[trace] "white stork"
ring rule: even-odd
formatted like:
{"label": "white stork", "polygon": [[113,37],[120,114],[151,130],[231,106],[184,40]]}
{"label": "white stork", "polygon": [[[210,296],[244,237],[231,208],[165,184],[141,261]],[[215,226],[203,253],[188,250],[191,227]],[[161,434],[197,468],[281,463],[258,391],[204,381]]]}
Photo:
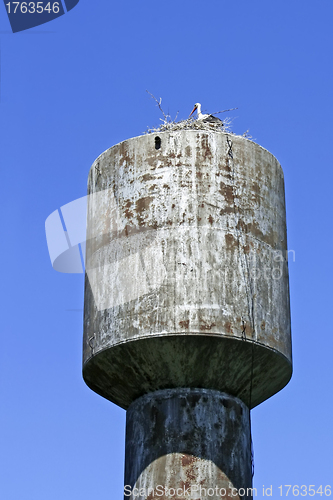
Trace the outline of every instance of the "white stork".
{"label": "white stork", "polygon": [[204,122],[210,123],[214,123],[219,124],[222,126],[223,126],[223,122],[218,118],[210,114],[202,114],[201,111],[201,105],[200,103],[196,103],[192,111],[189,116],[191,116],[197,109],[197,120],[200,120]]}

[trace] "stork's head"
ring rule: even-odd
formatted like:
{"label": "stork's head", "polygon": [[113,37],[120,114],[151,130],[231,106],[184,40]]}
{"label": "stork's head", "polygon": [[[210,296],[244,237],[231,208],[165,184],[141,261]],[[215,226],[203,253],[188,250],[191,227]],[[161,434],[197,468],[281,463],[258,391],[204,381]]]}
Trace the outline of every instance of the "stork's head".
{"label": "stork's head", "polygon": [[201,110],[201,105],[200,103],[196,103],[194,106],[193,110],[192,111],[189,116],[190,116],[196,111],[194,110],[198,110],[199,113]]}

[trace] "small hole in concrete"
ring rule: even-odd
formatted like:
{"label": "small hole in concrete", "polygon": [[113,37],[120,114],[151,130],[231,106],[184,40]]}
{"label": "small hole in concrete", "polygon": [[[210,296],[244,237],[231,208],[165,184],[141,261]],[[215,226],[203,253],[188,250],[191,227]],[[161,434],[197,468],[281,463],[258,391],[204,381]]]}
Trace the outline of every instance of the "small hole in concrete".
{"label": "small hole in concrete", "polygon": [[155,139],[155,149],[157,150],[161,148],[161,140],[159,136],[156,136]]}

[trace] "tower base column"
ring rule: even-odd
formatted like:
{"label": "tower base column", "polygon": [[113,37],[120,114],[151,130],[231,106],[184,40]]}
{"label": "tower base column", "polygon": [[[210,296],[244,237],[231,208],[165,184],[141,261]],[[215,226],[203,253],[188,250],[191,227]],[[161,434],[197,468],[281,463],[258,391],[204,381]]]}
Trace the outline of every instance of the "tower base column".
{"label": "tower base column", "polygon": [[202,499],[220,500],[225,499],[250,499],[254,496],[252,488],[251,457],[251,441],[249,409],[240,399],[215,390],[182,388],[161,390],[140,397],[128,407],[126,419],[126,442],[124,499],[139,500]]}

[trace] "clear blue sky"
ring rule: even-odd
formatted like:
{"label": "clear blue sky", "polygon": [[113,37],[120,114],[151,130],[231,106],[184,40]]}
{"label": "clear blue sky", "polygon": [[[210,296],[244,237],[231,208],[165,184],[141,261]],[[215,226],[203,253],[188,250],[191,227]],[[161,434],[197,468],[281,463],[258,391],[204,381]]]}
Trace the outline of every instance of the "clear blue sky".
{"label": "clear blue sky", "polygon": [[163,106],[174,116],[179,110],[179,118],[186,118],[197,100],[210,112],[237,106],[233,131],[241,134],[248,129],[255,140],[277,157],[285,172],[289,248],[296,251],[296,261],[290,265],[294,375],[288,387],[252,412],[255,459],[255,486],[289,484],[333,484],[332,389],[333,320],[332,315],[332,163],[333,5],[331,1],[272,0],[234,1],[217,0],[137,1],[81,0],[72,11],[51,22],[22,33],[11,34],[4,5],[0,4],[1,80],[0,127],[2,261],[0,377],[1,387],[0,497],[4,500],[105,500],[122,498],[125,412],[88,390],[81,377],[83,275],[63,275],[52,270],[46,245],[44,223],[49,214],[62,205],[85,195],[88,171],[95,158],[106,149],[159,123],[160,113],[144,90],[163,98]]}

